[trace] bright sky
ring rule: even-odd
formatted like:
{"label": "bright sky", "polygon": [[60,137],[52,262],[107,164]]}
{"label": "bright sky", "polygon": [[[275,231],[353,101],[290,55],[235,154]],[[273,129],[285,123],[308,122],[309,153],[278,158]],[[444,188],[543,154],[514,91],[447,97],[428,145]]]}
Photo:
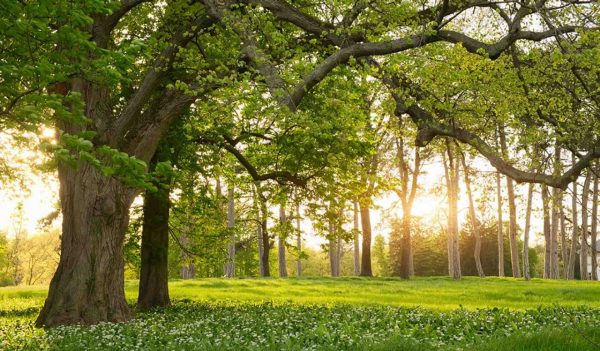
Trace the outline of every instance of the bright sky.
{"label": "bright sky", "polygon": [[[39,221],[55,210],[58,204],[58,182],[54,173],[24,173],[29,190],[19,191],[20,187],[13,185],[0,189],[0,197],[4,200],[0,210],[0,230],[7,232],[9,237],[13,237],[22,220],[22,226],[31,236],[40,232]],[[419,180],[421,187],[413,207],[413,215],[420,217],[423,223],[434,227],[437,231],[446,225],[446,198],[444,193],[437,195],[430,193],[431,189],[440,184],[444,184],[443,167],[440,162],[433,161],[424,166],[424,171]],[[375,199],[375,205],[371,212],[374,235],[381,234],[388,238],[390,230],[390,218],[400,217],[402,213],[396,194],[391,192]],[[15,166],[22,165],[25,160],[35,160],[35,163],[42,163],[41,153],[17,148],[12,148],[14,155],[13,160]],[[324,242],[323,238],[313,233],[310,223],[303,221],[302,226],[306,241],[309,246],[316,248]],[[523,228],[526,185],[516,185],[516,191],[521,200],[518,204],[518,214],[519,226]],[[542,227],[540,211],[534,211],[532,225],[532,241],[536,242],[536,233],[541,232]],[[464,220],[468,206],[467,196],[462,192],[459,202],[459,216],[461,224]],[[494,171],[485,160],[477,159],[471,165],[484,172]],[[490,211],[496,211],[496,196],[494,187],[493,194],[488,194]],[[47,129],[42,132],[41,137],[49,139],[55,133],[51,130]],[[475,199],[480,195],[475,188]],[[0,142],[5,141],[0,134]],[[59,221],[55,221],[55,225],[59,226]],[[465,187],[461,185],[461,193]],[[508,219],[507,212],[504,219]],[[351,216],[351,212],[346,215]]]}

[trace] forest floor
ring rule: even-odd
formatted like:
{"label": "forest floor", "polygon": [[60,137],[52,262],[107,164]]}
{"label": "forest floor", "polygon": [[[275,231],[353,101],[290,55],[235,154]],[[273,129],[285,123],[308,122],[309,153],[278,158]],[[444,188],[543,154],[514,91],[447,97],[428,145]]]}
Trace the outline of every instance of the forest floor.
{"label": "forest floor", "polygon": [[[339,278],[267,279],[205,279],[170,282],[170,294],[174,303],[172,307],[147,313],[138,313],[131,322],[118,324],[106,323],[92,327],[76,326],[42,330],[33,327],[33,322],[46,295],[46,287],[0,287],[0,349],[51,350],[478,350],[600,350],[600,282],[545,280],[522,281],[510,278],[481,278],[467,277],[460,281],[440,277],[420,278],[404,281],[395,279],[343,277]],[[133,307],[137,294],[137,282],[126,282],[126,295]]]}

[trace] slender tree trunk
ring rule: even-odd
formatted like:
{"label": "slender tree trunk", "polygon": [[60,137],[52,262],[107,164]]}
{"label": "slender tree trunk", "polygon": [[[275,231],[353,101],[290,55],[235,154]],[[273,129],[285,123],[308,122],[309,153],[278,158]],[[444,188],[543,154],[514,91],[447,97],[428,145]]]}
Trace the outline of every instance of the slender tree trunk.
{"label": "slender tree trunk", "polygon": [[[278,237],[278,257],[279,277],[288,277],[287,271],[286,252],[285,237],[282,232]],[[285,209],[285,205],[280,205],[279,215],[280,219],[280,225],[285,226],[287,221],[286,216]]]}
{"label": "slender tree trunk", "polygon": [[336,235],[335,226],[331,218],[329,221],[329,253],[330,269],[330,273],[332,277],[339,277],[338,254],[338,241]]}
{"label": "slender tree trunk", "polygon": [[129,219],[129,208],[136,193],[113,178],[106,178],[89,164],[80,164],[77,169],[61,164],[58,169],[60,188],[59,194],[63,218],[60,262],[50,285],[48,296],[36,322],[36,326],[54,326],[68,324],[92,324],[104,321],[120,322],[129,318],[130,312],[125,299],[124,288],[124,264],[122,246]]}
{"label": "slender tree trunk", "polygon": [[[141,263],[139,289],[137,304],[138,310],[147,310],[156,307],[163,307],[170,304],[168,284],[168,253],[169,231],[169,214],[170,208],[169,189],[159,185],[157,192],[145,191],[143,210],[143,221],[141,245]],[[158,161],[159,155],[155,155],[151,163],[151,169]]]}
{"label": "slender tree trunk", "polygon": [[461,152],[461,159],[463,167],[464,174],[465,186],[468,198],[469,204],[469,215],[472,227],[472,231],[475,239],[474,258],[477,271],[479,277],[485,277],[481,261],[481,245],[482,247],[481,236],[479,230],[479,222],[476,215],[475,206],[473,199],[470,180],[469,173],[465,158],[464,153]]}
{"label": "slender tree trunk", "polygon": [[[513,180],[506,176],[506,182],[508,198],[509,214],[509,239],[511,258],[511,265],[513,277],[521,278],[517,237],[516,201],[515,197]],[[504,129],[502,126],[499,130],[499,136],[501,149],[504,157],[508,158],[508,151]]]}
{"label": "slender tree trunk", "polygon": [[265,267],[263,258],[264,254],[263,237],[263,222],[261,214],[261,208],[260,201],[258,193],[258,188],[255,184],[252,188],[253,200],[253,204],[254,210],[256,214],[257,232],[257,249],[258,253],[259,277],[265,277]]}
{"label": "slender tree trunk", "polygon": [[580,256],[580,274],[582,280],[588,280],[588,252],[589,254],[588,245],[588,201],[590,184],[592,176],[592,172],[588,171],[584,183],[582,191],[582,209],[581,214],[582,218],[581,233]]}
{"label": "slender tree trunk", "polygon": [[402,218],[401,227],[401,239],[402,237],[401,246],[400,277],[404,279],[409,279],[411,274],[411,257],[412,255],[411,250],[412,246],[410,229],[411,230],[410,220],[411,216],[405,213]]}
{"label": "slender tree trunk", "polygon": [[504,262],[504,249],[503,226],[503,214],[501,180],[500,173],[496,171],[497,195],[498,226],[497,230],[498,262],[498,277],[505,277]]}
{"label": "slender tree trunk", "polygon": [[259,224],[258,233],[260,245],[259,246],[260,253],[259,262],[259,267],[261,271],[261,277],[270,277],[270,271],[269,256],[271,247],[268,232],[268,220],[269,214],[268,212],[267,201],[258,182],[255,183],[256,197],[255,199],[258,203],[258,208],[257,215]]}
{"label": "slender tree trunk", "polygon": [[228,243],[227,254],[227,261],[225,269],[225,277],[230,278],[235,277],[235,254],[236,238],[234,229],[235,225],[235,212],[234,191],[234,187],[229,185],[228,190],[228,195],[227,218],[227,228],[231,231],[230,236],[230,242]]}
{"label": "slender tree trunk", "polygon": [[543,278],[547,279],[551,278],[551,229],[549,209],[550,204],[548,191],[548,187],[544,184],[542,187],[542,195],[543,217],[543,223],[545,244],[544,259],[544,271]]}
{"label": "slender tree trunk", "polygon": [[[592,202],[591,228],[591,280],[598,280],[597,273],[597,227],[598,205],[598,199],[599,181],[598,176],[594,175]],[[598,170],[598,167],[595,168]]]}
{"label": "slender tree trunk", "polygon": [[562,204],[563,202],[561,197],[560,204],[561,202],[560,211],[560,240],[561,254],[563,265],[563,278],[567,280],[567,275],[568,255],[567,251],[566,232],[566,225],[565,221],[566,217],[564,212],[564,208]]}
{"label": "slender tree trunk", "polygon": [[446,173],[447,192],[448,200],[448,253],[449,275],[457,280],[461,278],[462,274],[461,273],[459,247],[458,234],[458,217],[459,167],[459,162],[455,157],[455,153],[450,142],[446,140],[448,163],[445,167]]}
{"label": "slender tree trunk", "polygon": [[559,206],[560,208],[559,197],[560,199],[559,189],[553,187],[552,191],[551,212],[551,220],[550,243],[550,279],[559,279],[558,262],[558,236],[560,224],[560,213]]}
{"label": "slender tree trunk", "polygon": [[529,182],[528,186],[527,199],[526,212],[524,233],[523,246],[523,276],[525,280],[530,280],[530,273],[529,250],[529,241],[531,222],[531,217],[533,194],[533,190],[534,184]]}
{"label": "slender tree trunk", "polygon": [[359,219],[358,202],[355,200],[353,208],[353,218],[354,240],[354,254],[353,259],[354,267],[353,265],[354,271],[354,275],[356,276],[360,275],[360,259],[359,226]]}
{"label": "slender tree trunk", "polygon": [[259,273],[260,277],[264,277],[269,276],[265,274],[265,267],[263,258],[264,254],[263,241],[263,230],[262,220],[259,212],[257,212],[257,241],[258,253]]}
{"label": "slender tree trunk", "polygon": [[296,219],[297,241],[298,254],[297,267],[297,277],[301,277],[302,275],[302,262],[301,258],[302,254],[302,237],[301,226],[300,209],[300,205],[296,203]]}
{"label": "slender tree trunk", "polygon": [[365,197],[359,201],[360,214],[361,216],[362,232],[362,249],[361,266],[361,270],[360,275],[365,276],[372,277],[371,246],[371,236],[372,234],[371,229],[370,216],[369,199]]}
{"label": "slender tree trunk", "polygon": [[509,239],[511,254],[511,262],[513,277],[518,278],[522,277],[521,276],[519,258],[519,251],[517,237],[517,229],[516,208],[516,204],[514,190],[513,180],[506,176],[508,198],[509,210]]}
{"label": "slender tree trunk", "polygon": [[[572,213],[572,237],[568,263],[567,270],[567,279],[574,279],[575,275],[575,266],[577,254],[577,249],[579,240],[578,229],[578,217],[577,210],[578,206],[577,199],[577,178],[572,184],[572,201],[571,205]],[[572,155],[572,163],[575,163],[575,155]]]}

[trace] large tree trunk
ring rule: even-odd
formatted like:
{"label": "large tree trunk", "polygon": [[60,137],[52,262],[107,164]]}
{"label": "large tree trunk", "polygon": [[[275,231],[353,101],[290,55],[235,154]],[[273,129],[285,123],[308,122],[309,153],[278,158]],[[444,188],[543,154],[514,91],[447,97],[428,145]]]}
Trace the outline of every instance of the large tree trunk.
{"label": "large tree trunk", "polygon": [[233,278],[235,275],[235,254],[236,238],[234,229],[235,225],[235,209],[234,194],[234,190],[233,186],[229,186],[228,189],[227,221],[227,228],[231,231],[230,236],[230,240],[228,244],[227,251],[227,262],[225,268],[225,277],[229,278]]}
{"label": "large tree trunk", "polygon": [[104,321],[120,322],[129,318],[130,312],[125,300],[124,289],[124,266],[122,246],[129,219],[129,209],[136,192],[124,186],[117,179],[105,177],[88,164],[82,164],[76,169],[60,164],[59,168],[60,192],[60,200],[63,217],[60,263],[50,285],[48,296],[36,322],[36,326],[54,326],[66,324],[92,324]]}
{"label": "large tree trunk", "polygon": [[464,153],[461,152],[461,159],[463,167],[465,184],[466,189],[468,198],[469,206],[469,215],[471,223],[473,235],[475,239],[474,258],[477,271],[479,277],[485,277],[481,261],[481,248],[482,244],[481,237],[479,230],[479,222],[476,215],[475,206],[473,199],[470,180],[469,173],[465,158]]}
{"label": "large tree trunk", "polygon": [[353,255],[353,261],[354,275],[356,276],[360,275],[360,259],[359,226],[359,219],[358,202],[355,201],[353,208],[353,221],[354,237],[353,248],[354,246]]}
{"label": "large tree trunk", "polygon": [[533,194],[533,190],[534,184],[530,182],[528,185],[527,202],[524,233],[523,246],[523,276],[525,280],[530,280],[530,273],[529,250],[529,239],[531,223],[531,217]]}
{"label": "large tree trunk", "polygon": [[[567,269],[567,279],[574,279],[575,273],[576,256],[579,239],[578,230],[578,217],[577,210],[578,206],[577,185],[577,178],[572,184],[572,200],[571,204],[572,214],[572,234],[571,245],[568,262]],[[575,163],[575,155],[572,155],[572,162]]]}
{"label": "large tree trunk", "polygon": [[588,245],[588,204],[589,192],[590,184],[592,176],[592,172],[588,171],[584,183],[582,191],[582,209],[581,214],[582,218],[581,231],[580,258],[580,275],[582,280],[588,280],[588,252],[589,254]]}
{"label": "large tree trunk", "polygon": [[[278,237],[278,259],[279,277],[288,277],[287,271],[286,252],[286,245],[284,233],[280,233]],[[280,216],[280,225],[285,226],[287,221],[286,216],[285,209],[285,205],[281,204],[280,207],[279,218]]]}
{"label": "large tree trunk", "polygon": [[[592,198],[592,204],[591,227],[591,280],[598,280],[597,273],[597,243],[596,245],[597,237],[597,230],[598,200],[599,180],[597,175],[594,175],[593,191]],[[595,170],[598,170],[597,166]]]}
{"label": "large tree trunk", "polygon": [[369,199],[363,197],[359,203],[361,219],[362,231],[362,246],[361,269],[360,276],[372,277],[371,246],[371,236],[372,234],[371,229],[370,216]]}
{"label": "large tree trunk", "polygon": [[498,271],[498,277],[505,277],[504,262],[504,249],[503,226],[503,216],[502,199],[501,180],[500,173],[496,171],[497,200],[497,212],[498,224],[497,231]]}
{"label": "large tree trunk", "polygon": [[[168,286],[168,253],[169,231],[169,221],[170,201],[169,197],[170,189],[163,186],[159,186],[157,191],[153,192],[149,191],[145,192],[143,211],[143,223],[141,245],[141,262],[139,291],[137,304],[138,310],[147,310],[156,307],[161,307],[168,306],[170,302]],[[156,164],[158,155],[155,156],[151,163],[151,168]]]}

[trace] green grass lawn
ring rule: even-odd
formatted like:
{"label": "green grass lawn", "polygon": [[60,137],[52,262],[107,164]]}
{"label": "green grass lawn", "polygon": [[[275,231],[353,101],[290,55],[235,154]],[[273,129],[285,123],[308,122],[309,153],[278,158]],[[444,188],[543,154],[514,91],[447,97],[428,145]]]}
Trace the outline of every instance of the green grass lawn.
{"label": "green grass lawn", "polygon": [[[380,278],[228,279],[207,279],[170,282],[171,297],[175,302],[173,307],[149,313],[138,313],[131,322],[120,324],[104,324],[94,327],[70,327],[47,330],[34,329],[32,323],[45,297],[47,287],[0,287],[0,349],[105,350],[410,350],[600,350],[600,282],[544,280],[523,281],[510,278],[481,278],[468,277],[458,281],[441,278],[419,278],[408,281]],[[126,282],[127,299],[133,304],[137,295],[137,282]]]}

